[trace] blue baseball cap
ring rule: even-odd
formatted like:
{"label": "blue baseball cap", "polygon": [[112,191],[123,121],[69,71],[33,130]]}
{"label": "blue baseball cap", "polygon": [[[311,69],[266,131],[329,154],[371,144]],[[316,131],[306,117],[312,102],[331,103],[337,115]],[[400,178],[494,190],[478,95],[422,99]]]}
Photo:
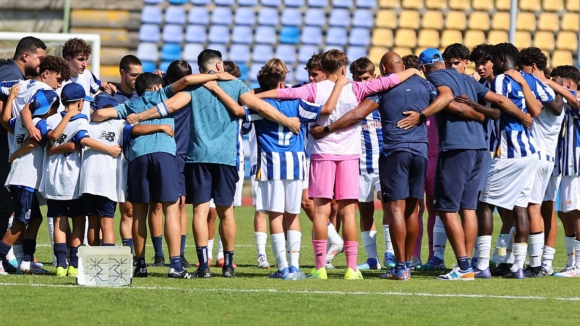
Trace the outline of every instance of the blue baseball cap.
{"label": "blue baseball cap", "polygon": [[94,102],[90,106],[95,110],[97,110],[109,105],[114,107],[115,106],[119,105],[118,101],[107,94],[106,93],[102,93],[100,94],[94,98]]}
{"label": "blue baseball cap", "polygon": [[29,108],[32,114],[32,116],[36,116],[43,115],[49,112],[50,109],[53,104],[58,101],[59,98],[56,92],[52,90],[39,90],[32,98],[29,103],[30,103]]}
{"label": "blue baseball cap", "polygon": [[64,86],[61,93],[61,98],[63,102],[74,102],[82,100],[93,101],[93,97],[87,96],[84,89],[80,84],[72,82]]}
{"label": "blue baseball cap", "polygon": [[440,62],[443,62],[443,57],[441,53],[438,49],[432,48],[428,48],[426,49],[420,53],[418,61],[419,61],[419,66],[425,65],[429,65]]}

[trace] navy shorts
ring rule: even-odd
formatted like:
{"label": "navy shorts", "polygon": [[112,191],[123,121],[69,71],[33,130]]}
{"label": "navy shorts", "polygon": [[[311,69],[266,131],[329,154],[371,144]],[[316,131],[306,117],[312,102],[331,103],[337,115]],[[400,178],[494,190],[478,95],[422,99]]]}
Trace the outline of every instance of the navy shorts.
{"label": "navy shorts", "polygon": [[180,172],[176,157],[170,154],[158,152],[137,157],[129,163],[128,170],[128,201],[132,203],[166,202],[175,203],[180,198],[181,192]]}
{"label": "navy shorts", "polygon": [[82,197],[77,199],[69,200],[57,200],[47,199],[47,205],[48,207],[47,216],[52,217],[69,217],[73,218],[80,217],[84,217],[86,216]]}
{"label": "navy shorts", "polygon": [[435,179],[435,201],[434,208],[439,211],[448,212],[457,212],[461,209],[473,210],[477,209],[478,195],[484,174],[485,164],[486,160],[485,156],[489,154],[488,150],[483,149],[481,150],[452,150],[439,153]]}
{"label": "navy shorts", "polygon": [[180,173],[181,191],[182,192],[180,192],[182,196],[186,196],[187,193],[185,185],[185,177],[184,173],[185,167],[185,162],[186,154],[180,154],[178,153],[176,157]]}
{"label": "navy shorts", "polygon": [[10,191],[12,195],[12,201],[14,208],[14,220],[19,221],[28,226],[29,221],[33,219],[38,219],[42,220],[42,216],[39,205],[38,199],[35,191],[30,191],[30,190],[15,186],[10,186]]}
{"label": "navy shorts", "polygon": [[427,159],[412,153],[404,151],[397,151],[385,156],[381,154],[379,158],[379,168],[380,184],[382,196],[384,202],[407,199],[405,198],[423,198],[424,188],[424,183],[427,166]]}
{"label": "navy shorts", "polygon": [[[7,188],[0,184],[0,218],[9,219],[15,210],[12,199],[11,200],[11,195]],[[9,152],[8,148],[2,148],[0,151],[0,181],[5,182],[9,174],[11,168],[11,164],[7,162],[9,157]],[[4,129],[0,128],[0,132],[6,133]],[[3,234],[1,229],[0,231],[0,235]]]}
{"label": "navy shorts", "polygon": [[116,210],[117,202],[113,201],[106,197],[97,195],[90,194],[84,193],[82,197],[86,214],[89,216],[97,214],[101,217],[106,217],[113,218],[115,214]]}
{"label": "navy shorts", "polygon": [[239,179],[239,174],[236,166],[232,166],[220,164],[202,163],[186,163],[185,167],[186,191],[188,195],[186,198],[186,203],[190,203],[197,204],[209,202],[213,197],[215,205],[225,206],[229,206],[233,205],[236,188],[236,184]]}

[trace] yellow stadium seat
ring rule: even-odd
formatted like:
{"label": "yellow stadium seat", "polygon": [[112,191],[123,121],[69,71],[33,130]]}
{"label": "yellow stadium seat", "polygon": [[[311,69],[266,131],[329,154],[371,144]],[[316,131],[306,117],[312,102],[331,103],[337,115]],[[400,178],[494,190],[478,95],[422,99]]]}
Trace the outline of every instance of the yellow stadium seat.
{"label": "yellow stadium seat", "polygon": [[373,31],[372,38],[372,44],[375,46],[393,47],[393,33],[391,29],[376,29]]}
{"label": "yellow stadium seat", "polygon": [[388,48],[382,47],[372,47],[370,50],[369,54],[369,58],[373,63],[378,64],[385,53],[389,51]]}
{"label": "yellow stadium seat", "polygon": [[577,13],[565,13],[562,17],[561,22],[562,20],[562,30],[578,32],[579,30],[580,21],[579,14]]}
{"label": "yellow stadium seat", "polygon": [[377,27],[382,27],[386,28],[395,29],[398,25],[398,23],[396,11],[392,10],[379,10],[375,19],[376,28]]}
{"label": "yellow stadium seat", "polygon": [[395,9],[400,8],[400,0],[380,0],[379,2],[379,6],[382,8],[391,8]]}
{"label": "yellow stadium seat", "polygon": [[580,10],[580,1],[578,0],[567,0],[566,9],[569,12],[579,12]]}
{"label": "yellow stadium seat", "polygon": [[[449,0],[449,7],[454,10],[457,10],[464,11],[470,8],[470,1],[468,0]],[[477,2],[482,2],[479,0],[474,0],[474,4]],[[489,3],[489,1],[484,1],[485,3]],[[489,9],[484,9],[487,10]]]}
{"label": "yellow stadium seat", "polygon": [[422,23],[422,28],[433,29],[439,30],[443,29],[443,15],[441,11],[427,11],[423,14]]}
{"label": "yellow stadium seat", "polygon": [[465,30],[467,26],[467,21],[466,16],[464,12],[456,11],[451,11],[447,13],[445,27],[448,29],[452,29]]}
{"label": "yellow stadium seat", "polygon": [[543,0],[542,9],[545,11],[562,11],[564,8],[564,1],[562,0]]}
{"label": "yellow stadium seat", "polygon": [[475,72],[476,71],[474,66],[470,64],[471,65],[466,66],[465,70],[465,74],[469,75],[473,75]]}
{"label": "yellow stadium seat", "polygon": [[556,47],[560,50],[564,50],[577,51],[578,49],[578,41],[577,34],[572,32],[560,32],[557,36],[557,40]]}
{"label": "yellow stadium seat", "polygon": [[419,29],[420,25],[420,15],[418,11],[414,10],[404,10],[400,13],[399,18],[399,28]]}
{"label": "yellow stadium seat", "polygon": [[412,48],[416,47],[417,43],[417,39],[416,34],[414,30],[406,29],[399,29],[396,31],[395,40],[395,45],[398,47],[405,47]]}
{"label": "yellow stadium seat", "polygon": [[492,29],[495,30],[502,30],[506,31],[509,30],[510,22],[510,17],[509,12],[497,12],[493,14],[492,21]]}
{"label": "yellow stadium seat", "polygon": [[470,49],[471,49],[477,45],[484,43],[485,43],[486,39],[486,37],[483,31],[475,30],[468,30],[465,34],[464,41],[464,45]]}
{"label": "yellow stadium seat", "polygon": [[469,29],[475,30],[488,31],[490,28],[490,17],[488,13],[486,12],[476,11],[471,13],[468,20],[469,24]]}
{"label": "yellow stadium seat", "polygon": [[493,1],[487,0],[473,0],[473,4],[472,2],[473,9],[478,10],[490,11],[491,10],[494,8],[493,3]]}
{"label": "yellow stadium seat", "polygon": [[438,9],[442,10],[443,9],[447,9],[447,0],[426,0],[426,7],[429,9]]}
{"label": "yellow stadium seat", "polygon": [[515,36],[515,40],[514,45],[519,49],[530,47],[532,43],[532,41],[530,33],[526,31],[517,31]]}
{"label": "yellow stadium seat", "polygon": [[413,54],[417,56],[419,56],[421,53],[422,52],[428,48],[425,47],[419,47],[415,48],[415,49]]}
{"label": "yellow stadium seat", "polygon": [[536,30],[536,18],[534,14],[525,12],[520,12],[517,16],[516,26],[517,30],[525,31],[529,31],[531,32]]}
{"label": "yellow stadium seat", "polygon": [[496,44],[508,42],[509,39],[508,34],[506,31],[499,31],[495,30],[489,32],[487,42],[494,45]]}
{"label": "yellow stadium seat", "polygon": [[402,47],[396,47],[391,50],[395,52],[398,54],[402,57],[408,55],[413,54],[412,50],[410,48]]}
{"label": "yellow stadium seat", "polygon": [[[510,11],[509,10],[511,6],[511,0],[496,0],[496,4],[495,8],[498,10],[506,11]],[[480,1],[484,1],[486,0],[482,0]],[[487,1],[490,2],[492,1]]]}
{"label": "yellow stadium seat", "polygon": [[545,12],[540,15],[538,23],[538,29],[546,31],[550,31],[555,32],[559,30],[559,19],[558,14],[554,13],[549,13]]}
{"label": "yellow stadium seat", "polygon": [[541,9],[540,0],[520,0],[519,3],[519,8],[523,11],[538,11]]}
{"label": "yellow stadium seat", "polygon": [[554,50],[555,46],[554,34],[551,32],[542,31],[538,31],[535,33],[534,40],[534,46],[543,50],[550,51]]}
{"label": "yellow stadium seat", "polygon": [[435,30],[426,29],[422,29],[419,31],[418,42],[418,46],[427,48],[428,47],[436,48],[439,47],[439,32]]}
{"label": "yellow stadium seat", "polygon": [[572,65],[573,63],[573,57],[571,52],[569,51],[560,51],[556,50],[555,52],[554,50],[551,60],[551,67],[555,67],[563,65]]}
{"label": "yellow stadium seat", "polygon": [[441,45],[442,47],[446,47],[451,44],[456,43],[463,43],[463,39],[461,31],[457,30],[446,30],[442,32],[441,41]]}
{"label": "yellow stadium seat", "polygon": [[424,6],[424,1],[422,0],[402,0],[402,6],[406,9],[422,9]]}

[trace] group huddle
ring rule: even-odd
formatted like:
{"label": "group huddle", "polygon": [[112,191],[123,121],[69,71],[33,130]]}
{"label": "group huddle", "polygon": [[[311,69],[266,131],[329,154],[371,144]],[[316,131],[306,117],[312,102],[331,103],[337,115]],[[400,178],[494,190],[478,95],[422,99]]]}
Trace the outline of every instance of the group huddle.
{"label": "group huddle", "polygon": [[[517,49],[510,43],[478,45],[471,51],[461,44],[452,44],[442,52],[427,48],[417,57],[388,52],[381,59],[378,79],[372,62],[366,57],[350,60],[343,51],[331,50],[313,55],[306,65],[310,81],[302,85],[285,86],[287,67],[279,58],[268,61],[257,74],[260,88],[251,89],[238,79],[240,72],[235,63],[222,60],[221,53],[207,48],[198,55],[199,74],[193,74],[190,64],[180,59],[171,63],[165,72],[143,73],[139,58],[129,54],[119,64],[121,83],[100,82],[86,67],[92,47],[76,37],[63,44],[62,57],[45,55],[46,45],[34,36],[20,40],[13,58],[0,67],[2,123],[0,170],[6,187],[0,193],[0,274],[24,273],[49,274],[34,258],[37,234],[43,219],[39,205],[46,205],[57,276],[77,276],[79,245],[115,246],[114,218],[118,203],[121,215],[120,230],[123,245],[132,247],[135,267],[132,277],[148,277],[145,250],[149,226],[155,250],[155,265],[163,265],[162,236],[164,232],[170,257],[168,278],[210,278],[217,216],[220,220],[217,263],[224,277],[233,277],[236,224],[233,206],[240,206],[244,172],[242,135],[249,134],[252,191],[255,210],[254,226],[258,268],[270,268],[266,252],[268,225],[276,269],[269,277],[282,279],[325,278],[335,256],[344,252],[347,265],[345,280],[363,279],[362,270],[387,268],[381,279],[409,280],[412,270],[444,270],[441,280],[469,280],[499,276],[518,279],[547,276],[580,277],[580,211],[579,190],[580,136],[578,87],[580,72],[572,65],[546,70],[547,58],[538,48]],[[301,232],[299,217],[302,208],[311,221],[315,267],[308,275],[300,270]],[[559,193],[558,214],[564,226],[568,265],[557,273],[553,269],[556,235],[555,202]],[[187,203],[193,205],[192,225],[198,261],[196,270],[190,273],[184,250],[188,225]],[[383,206],[384,260],[379,259],[374,218],[375,196]],[[429,258],[424,265],[421,260],[424,208],[428,211]],[[504,225],[492,256],[493,212],[497,208]],[[446,271],[444,252],[448,239],[458,261],[452,271]],[[358,264],[358,231],[355,212],[359,207],[361,236],[367,259]],[[472,76],[464,73],[470,60],[475,63],[477,73]],[[348,64],[354,82],[346,79]]]}

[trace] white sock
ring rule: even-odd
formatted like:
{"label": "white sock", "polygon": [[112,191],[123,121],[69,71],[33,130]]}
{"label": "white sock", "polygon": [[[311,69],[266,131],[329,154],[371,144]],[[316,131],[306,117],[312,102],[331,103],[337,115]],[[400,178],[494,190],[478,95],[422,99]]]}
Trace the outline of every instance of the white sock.
{"label": "white sock", "polygon": [[491,251],[492,238],[491,234],[486,236],[480,236],[476,238],[476,243],[479,249],[479,256],[477,264],[477,268],[480,270],[484,270],[489,268],[490,253]]}
{"label": "white sock", "polygon": [[514,264],[512,265],[511,270],[513,272],[517,272],[518,269],[523,269],[525,264],[526,256],[528,247],[528,243],[514,243],[513,246],[513,254],[515,258]]}
{"label": "white sock", "polygon": [[214,243],[214,239],[210,239],[212,240],[208,240],[207,248],[208,250],[208,260],[213,258],[213,251]]}
{"label": "white sock", "polygon": [[473,255],[472,256],[472,260],[477,260],[480,254],[479,251],[480,251],[478,242],[476,241],[474,245]]}
{"label": "white sock", "polygon": [[[51,245],[51,248],[54,248],[54,221],[52,217],[47,217],[46,222],[47,220],[47,225],[49,237]],[[56,257],[53,253],[52,255],[53,261],[53,265],[56,266]]]}
{"label": "white sock", "polygon": [[[88,220],[88,216],[86,216],[85,219],[85,227],[84,234],[83,245],[87,246],[88,244],[88,227],[89,223]],[[97,233],[97,237],[99,236]]]}
{"label": "white sock", "polygon": [[528,254],[530,258],[530,267],[537,267],[541,266],[541,257],[543,249],[544,241],[544,234],[543,232],[529,235],[528,242]]}
{"label": "white sock", "polygon": [[254,232],[256,246],[258,254],[259,255],[266,255],[266,253],[267,233],[263,232]]}
{"label": "white sock", "polygon": [[383,232],[385,244],[385,253],[394,253],[390,234],[389,225],[383,225]]}
{"label": "white sock", "polygon": [[286,256],[286,241],[283,233],[279,233],[277,234],[271,234],[271,244],[275,259],[279,270],[281,270],[288,267],[288,264]]}
{"label": "white sock", "polygon": [[574,243],[575,261],[576,266],[580,266],[580,242],[579,240],[575,240]]}
{"label": "white sock", "polygon": [[327,232],[328,244],[329,246],[333,244],[341,245],[343,244],[343,240],[339,235],[336,230],[335,226],[331,223],[329,222],[327,226]]}
{"label": "white sock", "polygon": [[13,221],[14,217],[13,219],[13,216],[11,216],[8,221],[7,230],[11,228]]}
{"label": "white sock", "polygon": [[556,249],[548,246],[544,246],[543,250],[542,259],[542,266],[549,267],[551,268],[552,267],[552,263],[555,255]]}
{"label": "white sock", "polygon": [[370,230],[372,231],[367,231],[361,232],[362,241],[365,252],[367,256],[367,258],[372,258],[377,260],[378,263],[378,258],[376,241],[377,231],[375,230]]}
{"label": "white sock", "polygon": [[513,247],[513,243],[515,234],[515,227],[511,227],[509,235],[507,238],[506,251],[506,256],[503,262],[504,263],[510,264],[514,264],[515,259]]}
{"label": "white sock", "polygon": [[566,237],[564,238],[566,250],[568,261],[568,266],[570,267],[575,266],[575,253],[574,246],[575,236],[573,237]]}
{"label": "white sock", "polygon": [[287,233],[288,240],[288,244],[287,248],[289,255],[290,266],[293,266],[299,269],[299,259],[300,255],[301,239],[302,235],[301,231],[292,230],[288,230]]}
{"label": "white sock", "polygon": [[223,249],[223,245],[222,241],[221,236],[219,236],[218,241],[218,248],[217,259],[223,259],[224,257]]}
{"label": "white sock", "polygon": [[9,261],[15,259],[16,259],[16,257],[14,253],[13,247],[11,247],[6,256],[6,259]]}
{"label": "white sock", "polygon": [[433,234],[433,247],[434,255],[444,261],[444,257],[447,240],[447,237],[443,223],[439,216],[436,216],[436,220],[434,225]]}

